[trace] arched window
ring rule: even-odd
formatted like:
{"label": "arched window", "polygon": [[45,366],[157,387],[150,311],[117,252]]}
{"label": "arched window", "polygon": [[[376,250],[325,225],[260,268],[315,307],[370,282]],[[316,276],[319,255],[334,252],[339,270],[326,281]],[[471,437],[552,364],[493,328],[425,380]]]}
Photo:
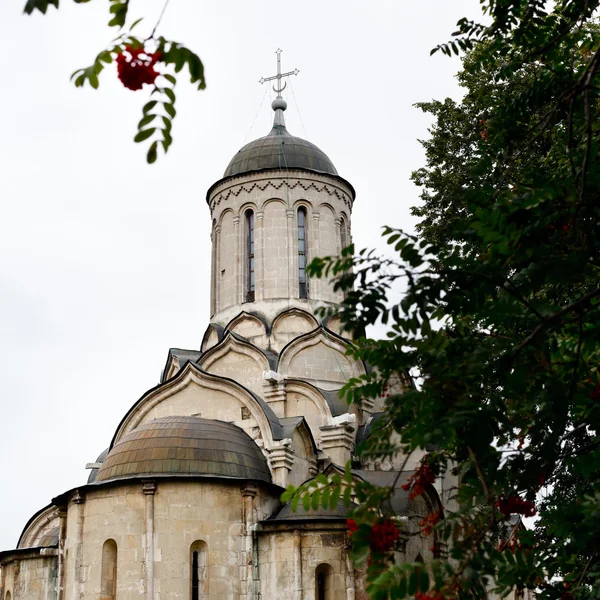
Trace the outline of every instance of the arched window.
{"label": "arched window", "polygon": [[202,541],[195,541],[191,547],[191,600],[203,600],[208,597],[208,551],[207,544]]}
{"label": "arched window", "polygon": [[298,233],[298,244],[299,294],[299,298],[308,298],[308,287],[306,273],[307,254],[306,233],[306,208],[299,208],[297,213]]}
{"label": "arched window", "polygon": [[251,210],[247,210],[245,214],[246,230],[246,301],[251,302],[255,301],[255,274],[254,251],[255,232],[254,225],[254,212]]}
{"label": "arched window", "polygon": [[315,600],[330,600],[333,596],[332,584],[333,570],[331,566],[325,563],[318,565],[315,571]]}
{"label": "arched window", "polygon": [[350,242],[349,241],[347,223],[345,218],[341,218],[340,228],[341,250],[342,250],[348,246]]}
{"label": "arched window", "polygon": [[11,600],[11,595],[10,591],[7,591],[6,593],[5,600]]}
{"label": "arched window", "polygon": [[101,600],[115,600],[116,596],[117,582],[117,544],[113,539],[109,539],[104,544],[102,550],[101,592]]}

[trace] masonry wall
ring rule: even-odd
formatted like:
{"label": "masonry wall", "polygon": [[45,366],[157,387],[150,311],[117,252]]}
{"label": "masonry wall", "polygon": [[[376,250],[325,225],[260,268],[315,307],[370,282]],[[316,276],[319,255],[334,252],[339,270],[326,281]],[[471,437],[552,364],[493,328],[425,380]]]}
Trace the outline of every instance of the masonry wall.
{"label": "masonry wall", "polygon": [[[209,201],[213,223],[213,279],[211,286],[213,300],[211,320],[224,325],[240,310],[257,311],[273,316],[282,310],[283,305],[276,304],[275,312],[270,308],[276,300],[293,300],[311,313],[318,303],[339,303],[342,298],[341,292],[334,292],[332,284],[325,279],[309,281],[309,300],[300,299],[298,276],[297,210],[301,207],[306,208],[307,259],[328,255],[339,255],[342,247],[342,239],[349,240],[349,216],[352,206],[352,192],[343,182],[330,176],[300,171],[273,172],[249,174],[223,181],[213,189]],[[246,248],[246,213],[249,209],[254,212],[255,241],[255,301],[246,302],[247,273]]]}
{"label": "masonry wall", "polygon": [[4,600],[9,593],[11,600],[57,600],[57,556],[37,556],[35,557],[18,558],[2,567],[2,577],[3,585],[0,585],[0,596]]}
{"label": "masonry wall", "polygon": [[325,564],[330,566],[332,572],[329,593],[326,600],[346,600],[354,595],[354,574],[347,557],[344,527],[324,529],[322,525],[298,525],[296,530],[293,523],[280,526],[286,530],[259,534],[259,560],[260,588],[262,596],[265,600],[284,598],[291,600],[316,600],[316,571],[318,566]]}
{"label": "masonry wall", "polygon": [[[154,600],[188,600],[191,596],[191,549],[195,542],[204,542],[208,549],[206,593],[205,600],[238,599],[245,591],[246,570],[249,557],[246,552],[248,536],[246,525],[270,515],[278,505],[278,500],[260,488],[256,490],[252,510],[244,512],[243,482],[228,483],[205,481],[158,481],[153,495],[154,539]],[[146,525],[148,499],[140,482],[133,482],[88,492],[83,503],[70,503],[68,515],[67,599],[86,598],[97,600],[102,597],[102,548],[107,540],[115,540],[117,547],[117,600],[138,600],[147,594]],[[80,511],[84,514],[81,539],[77,535]],[[29,594],[21,597],[28,600],[53,598]],[[31,577],[31,589],[39,574],[36,570]],[[244,520],[244,513],[248,518],[248,524]]]}

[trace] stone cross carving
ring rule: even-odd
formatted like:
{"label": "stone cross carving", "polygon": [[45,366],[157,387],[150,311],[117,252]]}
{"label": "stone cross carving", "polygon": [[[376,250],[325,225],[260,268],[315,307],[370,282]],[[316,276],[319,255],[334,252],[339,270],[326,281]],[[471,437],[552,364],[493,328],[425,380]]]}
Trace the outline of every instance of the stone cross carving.
{"label": "stone cross carving", "polygon": [[265,78],[261,78],[258,82],[262,84],[273,80],[277,80],[277,88],[274,84],[273,89],[277,94],[279,98],[281,96],[281,92],[286,88],[287,82],[283,82],[283,87],[281,86],[281,82],[282,78],[298,74],[300,70],[296,69],[285,73],[281,73],[281,56],[282,50],[278,48],[276,52],[277,56],[277,75]]}

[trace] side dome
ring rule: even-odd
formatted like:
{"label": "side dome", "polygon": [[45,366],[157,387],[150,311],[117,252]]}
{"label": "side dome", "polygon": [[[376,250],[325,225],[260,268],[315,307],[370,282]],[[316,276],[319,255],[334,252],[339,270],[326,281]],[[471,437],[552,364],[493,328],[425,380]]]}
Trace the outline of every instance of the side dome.
{"label": "side dome", "polygon": [[288,105],[281,97],[277,97],[272,104],[275,115],[273,127],[268,135],[253,141],[243,146],[231,160],[224,174],[224,178],[256,171],[279,169],[298,169],[338,176],[338,172],[329,158],[325,153],[312,143],[298,137],[292,136],[285,127],[284,112]]}
{"label": "side dome", "polygon": [[246,479],[271,482],[271,476],[266,459],[254,441],[240,428],[230,423],[196,417],[173,416],[156,419],[135,429],[121,438],[109,452],[96,476],[96,483],[142,476],[199,476],[232,479]]}

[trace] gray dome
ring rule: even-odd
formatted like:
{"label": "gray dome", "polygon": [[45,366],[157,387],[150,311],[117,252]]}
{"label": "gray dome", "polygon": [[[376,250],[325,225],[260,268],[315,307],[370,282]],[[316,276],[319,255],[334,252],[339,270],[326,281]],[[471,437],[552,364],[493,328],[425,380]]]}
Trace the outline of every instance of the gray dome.
{"label": "gray dome", "polygon": [[224,178],[250,172],[271,169],[296,169],[307,170],[337,176],[337,171],[328,156],[315,145],[303,139],[291,135],[284,125],[276,123],[270,133],[266,136],[253,141],[241,148],[230,162],[224,174]]}
{"label": "gray dome", "polygon": [[196,417],[174,416],[156,419],[137,428],[122,437],[109,452],[96,476],[96,482],[142,476],[200,476],[233,479],[245,479],[271,482],[271,476],[265,457],[252,439],[240,428],[230,423]]}

